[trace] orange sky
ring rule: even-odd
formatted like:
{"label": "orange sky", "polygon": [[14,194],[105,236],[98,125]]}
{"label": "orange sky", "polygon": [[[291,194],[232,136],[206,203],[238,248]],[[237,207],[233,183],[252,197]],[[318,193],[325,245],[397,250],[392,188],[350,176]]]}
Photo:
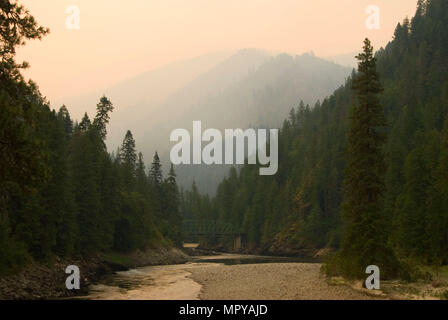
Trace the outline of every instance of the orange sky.
{"label": "orange sky", "polygon": [[[314,51],[316,55],[326,57],[356,51],[361,48],[363,39],[368,35],[376,47],[385,45],[392,37],[395,26],[407,16],[412,17],[415,12],[417,0],[165,0],[161,1],[149,0],[21,0],[41,24],[51,29],[51,33],[43,42],[33,41],[19,51],[19,58],[30,62],[32,68],[25,73],[39,84],[42,92],[51,100],[107,87],[114,83],[132,76],[173,62],[190,58],[211,52],[247,48],[256,48],[293,53]],[[367,16],[365,12],[367,5],[377,5],[381,11],[381,29],[369,30],[364,26]],[[68,16],[66,9],[71,4],[80,8],[80,30],[68,30],[65,23]]]}

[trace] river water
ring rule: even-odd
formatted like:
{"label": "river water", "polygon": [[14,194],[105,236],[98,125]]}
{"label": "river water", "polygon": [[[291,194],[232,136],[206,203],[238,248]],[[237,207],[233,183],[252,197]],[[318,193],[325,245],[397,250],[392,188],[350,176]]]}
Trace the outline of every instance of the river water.
{"label": "river water", "polygon": [[89,290],[90,294],[84,298],[96,300],[114,300],[118,299],[131,300],[197,300],[201,291],[202,286],[189,277],[194,269],[214,267],[221,265],[250,264],[267,263],[314,262],[296,258],[289,258],[257,256],[226,254],[221,255],[196,257],[189,263],[179,265],[149,266],[116,273],[108,276],[103,279],[97,284],[90,286]]}

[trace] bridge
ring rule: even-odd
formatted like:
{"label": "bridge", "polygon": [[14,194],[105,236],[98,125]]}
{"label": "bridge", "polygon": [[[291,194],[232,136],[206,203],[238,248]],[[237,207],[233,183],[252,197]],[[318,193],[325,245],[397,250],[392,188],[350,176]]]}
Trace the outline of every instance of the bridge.
{"label": "bridge", "polygon": [[232,224],[219,221],[215,220],[201,220],[184,220],[182,225],[182,229],[183,233],[185,239],[197,241],[201,237],[205,237],[228,236],[234,238],[234,249],[238,251],[241,247],[241,235],[238,231]]}

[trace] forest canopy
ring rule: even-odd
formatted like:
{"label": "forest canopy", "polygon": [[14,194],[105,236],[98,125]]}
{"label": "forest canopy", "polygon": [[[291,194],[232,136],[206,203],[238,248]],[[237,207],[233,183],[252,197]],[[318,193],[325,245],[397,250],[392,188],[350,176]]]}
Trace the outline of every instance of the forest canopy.
{"label": "forest canopy", "polygon": [[[219,186],[215,197],[200,196],[195,186],[183,196],[183,217],[203,219],[214,219],[234,225],[245,238],[247,247],[256,252],[274,253],[285,252],[301,253],[324,248],[340,249],[343,241],[353,241],[353,246],[364,247],[368,241],[376,239],[382,243],[374,251],[381,247],[391,251],[388,259],[395,255],[400,260],[439,265],[448,263],[448,143],[448,2],[441,0],[420,0],[415,16],[398,24],[392,42],[375,53],[375,71],[372,76],[378,75],[379,83],[371,82],[365,89],[375,106],[381,107],[378,116],[384,116],[384,122],[373,124],[367,129],[387,137],[378,147],[378,153],[352,153],[356,141],[362,141],[361,131],[349,134],[352,123],[351,109],[362,101],[353,92],[362,69],[352,74],[345,84],[322,102],[311,106],[301,103],[292,109],[288,118],[284,122],[279,135],[279,171],[274,177],[258,177],[256,167],[245,166],[239,171],[233,169]],[[351,227],[342,203],[356,204],[344,194],[343,180],[365,177],[367,196],[381,195],[375,205],[369,206],[373,219],[365,231],[369,234],[375,229],[382,230],[371,239],[355,236],[351,239],[346,237]],[[226,239],[204,239],[210,245],[232,246]],[[362,175],[352,175],[357,170],[364,170]],[[359,276],[359,265],[357,270],[348,272]],[[368,211],[358,216],[367,219]],[[366,117],[362,112],[356,117]],[[342,273],[337,267],[333,272]],[[372,92],[378,96],[378,100],[372,96]]]}
{"label": "forest canopy", "polygon": [[16,49],[28,40],[42,39],[50,30],[40,26],[26,9],[15,1],[1,0],[0,7],[0,197],[0,273],[14,272],[34,259],[38,261],[49,261],[53,256],[70,257],[112,251],[126,252],[156,244],[176,245],[180,243],[180,224],[176,178],[173,168],[169,171],[167,178],[163,180],[162,169],[156,152],[150,173],[146,169],[142,155],[137,152],[131,131],[127,132],[118,153],[108,153],[105,142],[110,114],[116,106],[104,95],[97,105],[95,117],[91,120],[86,113],[81,122],[73,121],[66,106],[62,106],[58,111],[52,110],[32,81],[26,82],[20,71],[28,66],[27,62],[17,63],[15,59]]}

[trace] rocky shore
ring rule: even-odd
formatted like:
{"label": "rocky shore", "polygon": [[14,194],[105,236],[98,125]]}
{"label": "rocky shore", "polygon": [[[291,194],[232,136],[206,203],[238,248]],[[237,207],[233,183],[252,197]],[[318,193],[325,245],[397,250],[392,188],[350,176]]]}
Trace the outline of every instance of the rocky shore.
{"label": "rocky shore", "polygon": [[[152,265],[178,264],[186,262],[191,258],[180,250],[173,248],[157,247],[143,251],[139,250],[128,254],[120,254],[114,253],[80,258],[64,259],[57,257],[50,263],[46,264],[34,262],[29,266],[17,274],[0,277],[0,299],[4,300],[29,299],[54,299],[65,298],[87,294],[87,290],[88,286],[95,283],[103,277],[116,271],[120,271],[141,266]],[[80,290],[67,290],[65,286],[66,277],[65,268],[70,265],[75,265],[80,268],[81,278],[81,286]]]}

